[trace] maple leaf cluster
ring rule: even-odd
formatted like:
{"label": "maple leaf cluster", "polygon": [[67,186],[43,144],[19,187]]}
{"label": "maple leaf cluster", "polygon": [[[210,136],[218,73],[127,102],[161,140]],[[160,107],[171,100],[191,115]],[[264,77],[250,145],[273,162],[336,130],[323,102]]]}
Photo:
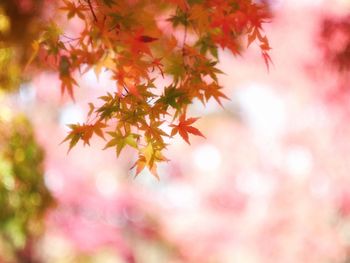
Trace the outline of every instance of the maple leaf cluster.
{"label": "maple leaf cluster", "polygon": [[[111,72],[116,84],[114,93],[108,93],[100,98],[100,105],[89,103],[90,111],[86,123],[70,125],[71,130],[65,140],[70,142],[69,150],[80,141],[87,145],[94,134],[107,140],[106,148],[114,147],[118,156],[125,147],[134,148],[138,153],[138,158],[135,164],[137,176],[146,166],[156,176],[157,163],[167,161],[162,152],[167,146],[165,139],[179,134],[188,144],[190,134],[204,137],[200,131],[191,125],[199,118],[188,118],[186,114],[188,108],[196,99],[205,104],[212,98],[220,104],[222,99],[227,99],[218,81],[218,74],[223,73],[217,68],[218,58],[218,48],[228,49],[236,56],[254,41],[258,42],[264,59],[268,67],[270,60],[268,53],[270,47],[267,39],[262,30],[262,24],[270,18],[265,7],[250,0],[130,0],[88,0],[84,1],[62,0],[60,8],[69,19],[74,18],[82,20],[83,27],[77,36],[67,36],[58,24],[51,22],[43,33],[33,44],[34,54],[45,52],[44,59],[50,62],[59,74],[62,94],[67,93],[74,99],[74,90],[77,85],[73,72],[85,72],[92,68],[98,77],[102,70]],[[155,84],[158,79],[164,79],[164,85]],[[171,135],[165,132],[166,125],[171,128]]]}

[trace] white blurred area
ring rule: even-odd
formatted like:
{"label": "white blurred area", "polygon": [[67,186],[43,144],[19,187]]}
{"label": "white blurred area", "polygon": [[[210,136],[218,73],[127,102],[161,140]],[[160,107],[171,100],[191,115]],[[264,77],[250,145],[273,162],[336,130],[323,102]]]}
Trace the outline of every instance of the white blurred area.
{"label": "white blurred area", "polygon": [[118,192],[119,184],[117,177],[121,175],[116,173],[111,170],[102,170],[101,172],[96,175],[96,180],[95,182],[98,193],[106,197],[111,197],[115,196]]}
{"label": "white blurred area", "polygon": [[237,97],[239,103],[243,120],[252,130],[258,136],[277,139],[282,136],[284,131],[287,127],[287,119],[285,107],[286,107],[285,102],[277,93],[274,89],[267,86],[256,84],[251,84],[246,87],[242,87],[232,95]]}
{"label": "white blurred area", "polygon": [[63,128],[67,131],[71,130],[70,129],[67,125],[71,124],[82,123],[85,121],[85,116],[82,109],[79,105],[69,103],[62,107],[60,111],[59,118],[59,122],[62,128]]}
{"label": "white blurred area", "polygon": [[214,146],[209,144],[204,144],[199,146],[194,150],[193,154],[194,164],[196,168],[197,169],[203,173],[207,173],[214,172],[219,170],[222,163],[221,154],[218,149]]}

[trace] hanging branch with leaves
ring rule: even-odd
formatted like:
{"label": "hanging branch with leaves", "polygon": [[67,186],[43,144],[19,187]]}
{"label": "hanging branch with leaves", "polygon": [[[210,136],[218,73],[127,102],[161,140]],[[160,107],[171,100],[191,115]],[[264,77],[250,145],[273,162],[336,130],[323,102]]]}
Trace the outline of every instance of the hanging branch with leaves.
{"label": "hanging branch with leaves", "polygon": [[[227,99],[218,80],[218,75],[222,72],[217,68],[218,60],[218,48],[229,49],[233,54],[238,55],[253,42],[258,42],[267,67],[271,61],[268,52],[270,48],[267,37],[263,34],[262,25],[270,19],[266,7],[251,0],[129,0],[62,0],[60,8],[69,19],[76,18],[82,20],[83,27],[78,35],[67,38],[60,26],[53,22],[48,25],[41,36],[33,45],[37,53],[44,53],[44,60],[54,61],[54,67],[60,77],[62,94],[67,94],[73,99],[75,89],[78,85],[73,73],[93,69],[97,76],[103,71],[110,71],[116,84],[114,93],[108,93],[100,98],[101,103],[97,105],[90,103],[89,117],[86,123],[70,125],[71,130],[65,140],[69,142],[69,150],[80,141],[87,145],[94,135],[100,136],[107,141],[105,149],[114,147],[118,156],[125,147],[135,148],[139,156],[135,164],[137,175],[146,167],[157,177],[156,164],[167,160],[162,153],[166,147],[165,138],[174,136],[178,134],[189,144],[189,134],[205,137],[198,129],[192,126],[198,118],[187,117],[187,108],[197,99],[205,105],[212,98],[220,104],[222,99]],[[166,79],[167,85],[156,85],[156,79]],[[165,132],[166,125],[172,128],[170,135]]]}

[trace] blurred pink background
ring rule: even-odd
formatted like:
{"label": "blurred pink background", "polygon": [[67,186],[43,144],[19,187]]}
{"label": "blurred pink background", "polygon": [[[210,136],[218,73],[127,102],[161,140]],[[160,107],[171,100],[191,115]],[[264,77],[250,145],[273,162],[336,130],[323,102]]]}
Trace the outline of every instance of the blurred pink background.
{"label": "blurred pink background", "polygon": [[280,0],[270,2],[274,15],[272,22],[265,27],[272,49],[271,56],[274,64],[268,73],[257,46],[253,46],[241,57],[234,57],[226,50],[220,52],[220,67],[226,74],[221,76],[221,82],[230,101],[225,101],[223,109],[213,101],[205,108],[199,103],[191,107],[191,116],[204,116],[196,123],[207,139],[191,137],[192,146],[188,145],[179,138],[173,140],[165,155],[172,161],[159,167],[160,183],[147,170],[135,179],[129,168],[135,160],[133,153],[125,151],[118,160],[112,150],[101,151],[105,143],[98,138],[88,147],[77,146],[67,155],[68,145],[60,144],[67,132],[66,124],[83,121],[88,110],[87,103],[113,86],[106,73],[98,81],[93,72],[89,72],[80,79],[76,95],[78,104],[60,96],[59,81],[55,75],[43,74],[34,79],[31,84],[22,87],[18,101],[19,107],[28,112],[36,127],[37,137],[46,150],[45,182],[59,203],[47,216],[45,233],[38,247],[38,255],[46,262],[147,262],[151,263],[200,262],[247,263],[270,262],[350,262],[350,176],[349,71],[340,71],[330,57],[350,43],[349,34],[335,27],[327,37],[321,38],[325,19],[349,21],[350,2],[346,0]]}

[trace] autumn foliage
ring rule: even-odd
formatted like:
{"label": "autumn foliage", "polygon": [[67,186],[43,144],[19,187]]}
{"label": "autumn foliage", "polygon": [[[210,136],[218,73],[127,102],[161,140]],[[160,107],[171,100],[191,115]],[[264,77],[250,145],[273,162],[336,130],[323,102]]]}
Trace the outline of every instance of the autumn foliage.
{"label": "autumn foliage", "polygon": [[[197,99],[205,105],[212,98],[220,104],[223,99],[227,99],[218,80],[218,75],[222,72],[217,68],[218,60],[218,48],[229,49],[234,55],[240,55],[245,48],[254,42],[258,43],[267,67],[270,62],[268,40],[262,31],[262,25],[269,20],[269,15],[265,7],[250,0],[151,0],[89,0],[85,1],[61,0],[59,5],[62,15],[74,22],[80,21],[80,28],[76,35],[69,35],[60,24],[50,21],[40,36],[33,44],[34,54],[30,60],[33,65],[33,60],[47,63],[57,72],[61,81],[61,91],[74,99],[74,91],[78,85],[77,72],[83,74],[92,68],[98,77],[103,71],[109,71],[115,81],[115,92],[100,97],[100,103],[89,103],[90,110],[86,123],[70,125],[71,130],[64,141],[69,141],[69,150],[81,141],[88,146],[92,137],[96,135],[106,140],[106,148],[114,148],[118,156],[126,146],[133,148],[138,152],[138,158],[135,164],[137,176],[146,166],[157,177],[156,164],[167,160],[162,151],[168,146],[164,138],[179,135],[190,145],[190,135],[205,136],[193,125],[199,118],[188,117],[187,108]],[[171,130],[170,135],[165,130]]]}

